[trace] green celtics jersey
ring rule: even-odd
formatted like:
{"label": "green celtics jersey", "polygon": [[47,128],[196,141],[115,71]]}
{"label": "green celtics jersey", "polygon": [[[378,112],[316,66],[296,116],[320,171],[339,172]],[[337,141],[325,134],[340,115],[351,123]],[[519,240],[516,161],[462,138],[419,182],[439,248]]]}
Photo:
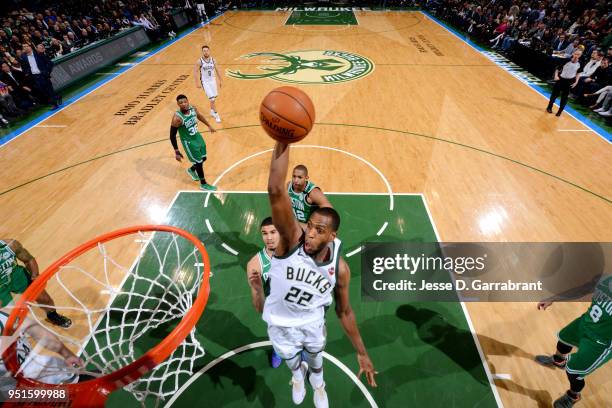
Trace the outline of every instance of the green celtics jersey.
{"label": "green celtics jersey", "polygon": [[308,203],[306,199],[308,195],[313,189],[317,187],[314,183],[308,181],[303,192],[299,193],[294,192],[291,181],[288,184],[288,193],[291,201],[294,214],[296,218],[299,222],[306,223],[308,220],[313,209],[312,205]]}
{"label": "green celtics jersey", "polygon": [[7,242],[0,240],[0,286],[7,285],[10,281],[10,277],[14,269],[17,265],[16,256],[14,252],[10,247]]}
{"label": "green celtics jersey", "polygon": [[265,247],[258,252],[258,259],[261,267],[262,273],[262,282],[264,290],[264,296],[268,296],[270,292],[270,288],[269,273],[271,266],[271,259],[266,252]]}
{"label": "green celtics jersey", "polygon": [[588,310],[583,316],[583,328],[588,334],[597,339],[612,341],[612,275],[604,275],[600,280],[595,288],[591,305]]}
{"label": "green celtics jersey", "polygon": [[182,141],[189,141],[197,139],[202,137],[198,130],[197,123],[198,120],[196,112],[194,108],[190,106],[187,114],[184,114],[180,109],[176,111],[177,115],[182,119],[183,123],[178,129],[179,135]]}

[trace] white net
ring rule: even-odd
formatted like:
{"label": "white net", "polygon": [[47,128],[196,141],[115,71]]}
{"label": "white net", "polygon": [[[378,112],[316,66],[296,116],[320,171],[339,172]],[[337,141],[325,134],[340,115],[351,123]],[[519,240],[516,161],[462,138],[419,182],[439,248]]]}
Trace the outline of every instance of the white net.
{"label": "white net", "polygon": [[[46,288],[54,300],[57,312],[73,320],[72,326],[66,329],[58,328],[46,320],[40,308],[48,305],[33,302],[28,303],[29,316],[52,332],[84,361],[86,368],[79,373],[97,377],[114,372],[134,361],[165,338],[192,307],[202,283],[204,267],[197,248],[188,240],[175,233],[157,231],[150,235],[140,232],[101,244],[62,267],[48,283]],[[163,362],[139,379],[123,387],[145,406],[157,406],[177,391],[185,380],[191,376],[198,361],[206,352],[196,337],[197,324],[176,350]],[[42,348],[37,346],[22,365],[24,376],[46,383],[71,382],[75,373],[61,361],[53,363]]]}

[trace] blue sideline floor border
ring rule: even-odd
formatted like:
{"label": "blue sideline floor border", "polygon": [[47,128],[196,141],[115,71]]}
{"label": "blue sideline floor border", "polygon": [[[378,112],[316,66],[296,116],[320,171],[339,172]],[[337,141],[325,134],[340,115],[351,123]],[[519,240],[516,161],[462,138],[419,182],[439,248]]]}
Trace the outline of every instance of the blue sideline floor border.
{"label": "blue sideline floor border", "polygon": [[[580,122],[609,143],[612,143],[612,135],[603,128],[589,119],[579,112],[574,109],[569,105],[567,105],[564,110],[564,111],[569,113],[572,117]],[[468,38],[462,33],[447,25],[433,16],[428,12],[424,10],[420,11],[431,20],[444,28],[448,31],[483,55],[486,50]],[[537,85],[531,84],[521,80],[522,83],[528,86],[549,100],[551,94],[543,88]],[[507,70],[500,66],[503,69],[508,72]],[[544,110],[544,104],[542,109]]]}
{"label": "blue sideline floor border", "polygon": [[44,113],[0,138],[0,148],[50,117],[58,113],[88,94],[133,68],[137,67],[140,63],[149,58],[178,41],[189,35],[198,29],[208,24],[225,13],[221,13],[205,22],[197,25],[181,34],[175,38],[151,50],[148,54],[138,58],[134,61],[134,65],[126,66],[116,71],[111,75],[102,78],[102,79],[66,100],[59,109],[48,111]]}

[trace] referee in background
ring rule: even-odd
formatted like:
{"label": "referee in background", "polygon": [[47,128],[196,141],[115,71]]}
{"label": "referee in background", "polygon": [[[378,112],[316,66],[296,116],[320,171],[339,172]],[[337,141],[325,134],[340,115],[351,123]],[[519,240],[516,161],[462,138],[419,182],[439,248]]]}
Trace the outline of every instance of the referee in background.
{"label": "referee in background", "polygon": [[564,64],[560,74],[558,69],[555,70],[554,77],[555,82],[549,102],[548,106],[546,110],[549,113],[553,113],[552,108],[556,99],[560,94],[560,102],[559,109],[555,115],[559,117],[567,103],[570,89],[575,81],[580,66],[579,59],[582,54],[581,50],[574,51],[570,60]]}

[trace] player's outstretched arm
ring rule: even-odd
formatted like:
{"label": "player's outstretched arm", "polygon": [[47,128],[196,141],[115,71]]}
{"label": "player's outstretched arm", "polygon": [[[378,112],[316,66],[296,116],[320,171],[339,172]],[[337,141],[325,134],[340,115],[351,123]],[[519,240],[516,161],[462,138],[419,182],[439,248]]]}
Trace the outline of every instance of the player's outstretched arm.
{"label": "player's outstretched arm", "polygon": [[334,290],[336,308],[335,306],[336,313],[345,332],[357,353],[359,368],[358,378],[364,372],[370,386],[376,387],[375,374],[377,374],[367,352],[359,331],[356,321],[354,313],[350,304],[349,296],[350,270],[343,258],[340,258],[336,285]]}
{"label": "player's outstretched arm", "polygon": [[20,261],[24,263],[27,269],[30,272],[32,280],[33,279],[37,278],[39,274],[39,268],[36,259],[23,247],[19,241],[13,239],[11,246],[16,256]]}
{"label": "player's outstretched arm", "polygon": [[285,186],[285,181],[287,176],[289,155],[289,145],[277,142],[273,150],[268,183],[268,192],[272,213],[273,223],[280,235],[280,241],[275,252],[279,255],[284,255],[298,243],[302,234],[302,230],[294,216],[287,190]]}
{"label": "player's outstretched arm", "polygon": [[176,114],[174,114],[171,122],[170,133],[170,140],[175,153],[175,159],[180,162],[183,158],[183,156],[178,148],[177,137],[178,128],[182,125],[182,119]]}
{"label": "player's outstretched arm", "polygon": [[308,195],[310,199],[311,203],[321,208],[328,207],[333,208],[332,204],[330,202],[320,188],[314,188]]}
{"label": "player's outstretched arm", "polygon": [[200,113],[198,109],[194,106],[193,108],[195,109],[198,120],[199,120],[206,125],[211,133],[213,133],[216,131],[209,123],[204,116]]}
{"label": "player's outstretched arm", "polygon": [[257,255],[254,255],[247,264],[246,270],[247,274],[248,283],[251,289],[252,303],[256,310],[260,313],[262,313],[265,299],[261,276],[261,267],[257,258]]}

